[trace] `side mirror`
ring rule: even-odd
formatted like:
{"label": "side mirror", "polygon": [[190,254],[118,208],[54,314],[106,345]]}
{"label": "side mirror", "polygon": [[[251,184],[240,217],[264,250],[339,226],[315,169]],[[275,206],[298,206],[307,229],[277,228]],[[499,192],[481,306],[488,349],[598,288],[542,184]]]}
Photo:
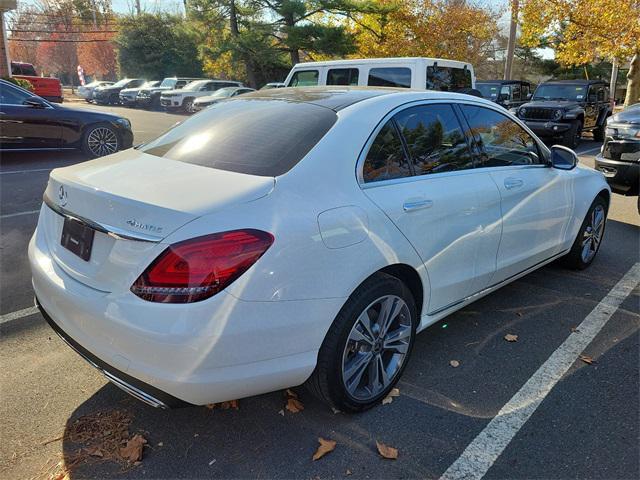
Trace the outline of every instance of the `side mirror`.
{"label": "side mirror", "polygon": [[555,145],[551,147],[551,163],[552,167],[557,169],[564,170],[571,170],[576,167],[578,161],[578,157],[574,151],[566,147],[559,145]]}
{"label": "side mirror", "polygon": [[25,105],[34,108],[46,108],[48,105],[44,100],[38,97],[30,97],[23,101],[23,105]]}
{"label": "side mirror", "polygon": [[531,99],[533,95],[532,93],[528,93],[526,96],[526,100],[531,100]]}

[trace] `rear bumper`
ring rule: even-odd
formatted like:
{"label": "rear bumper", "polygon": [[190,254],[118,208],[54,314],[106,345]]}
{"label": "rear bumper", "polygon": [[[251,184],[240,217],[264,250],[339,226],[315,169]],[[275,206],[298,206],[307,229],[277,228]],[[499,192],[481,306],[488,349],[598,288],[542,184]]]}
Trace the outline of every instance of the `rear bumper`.
{"label": "rear bumper", "polygon": [[621,161],[604,158],[601,153],[596,156],[595,165],[596,169],[602,172],[611,188],[615,193],[634,196],[639,194],[640,172],[640,162]]}
{"label": "rear bumper", "polygon": [[571,124],[551,121],[538,121],[524,120],[526,125],[539,137],[555,137],[560,136],[567,132],[571,128]]}
{"label": "rear bumper", "polygon": [[50,256],[40,221],[29,247],[29,257],[35,294],[50,323],[77,351],[105,373],[114,384],[119,380],[167,406],[182,402],[201,405],[252,396],[301,384],[309,377],[316,365],[318,351],[328,327],[346,299],[253,302],[242,301],[224,291],[205,301],[189,304],[160,304],[145,301],[135,296],[125,287],[122,291],[109,293],[97,290],[75,280]]}

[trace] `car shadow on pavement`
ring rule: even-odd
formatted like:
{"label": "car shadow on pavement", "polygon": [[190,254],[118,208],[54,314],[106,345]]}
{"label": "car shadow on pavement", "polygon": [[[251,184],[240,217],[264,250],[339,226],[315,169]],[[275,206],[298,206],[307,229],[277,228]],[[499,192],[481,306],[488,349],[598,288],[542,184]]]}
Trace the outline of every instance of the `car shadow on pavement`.
{"label": "car shadow on pavement", "polygon": [[0,155],[0,164],[3,171],[16,171],[43,168],[56,168],[66,166],[92,159],[80,150],[58,150],[56,151],[25,151],[19,152],[3,151]]}
{"label": "car shadow on pavement", "polygon": [[[196,407],[172,410],[157,410],[136,400],[109,383],[81,404],[67,421],[62,447],[65,464],[70,468],[70,478],[333,478],[353,475],[353,478],[438,478],[475,437],[630,268],[638,260],[637,243],[638,227],[609,221],[608,233],[621,241],[604,245],[592,268],[582,271],[566,270],[558,261],[513,283],[433,325],[417,337],[412,357],[398,386],[401,394],[390,403],[356,415],[335,413],[300,387],[295,389],[305,409],[295,414],[286,409],[286,393],[281,391],[240,400],[238,409]],[[128,451],[119,450],[138,433],[147,441],[140,462],[106,461]],[[596,353],[601,364],[611,352],[628,347],[637,326],[614,342],[602,342]],[[318,437],[337,441],[336,449],[318,461],[310,459],[318,445]],[[398,448],[400,453],[397,461],[382,460],[376,449],[376,441]],[[581,376],[592,372],[577,363],[559,385],[582,382]],[[505,334],[519,335],[516,342],[505,341]]]}

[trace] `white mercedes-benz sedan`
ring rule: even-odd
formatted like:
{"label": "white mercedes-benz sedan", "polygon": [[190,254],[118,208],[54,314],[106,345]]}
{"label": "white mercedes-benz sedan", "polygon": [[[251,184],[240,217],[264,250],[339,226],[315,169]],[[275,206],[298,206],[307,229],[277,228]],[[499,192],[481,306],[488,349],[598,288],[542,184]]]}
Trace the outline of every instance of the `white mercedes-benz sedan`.
{"label": "white mercedes-benz sedan", "polygon": [[394,386],[408,362],[416,333],[473,301],[560,257],[572,268],[585,268],[593,261],[603,238],[610,191],[601,173],[578,165],[575,153],[563,147],[547,148],[521,121],[489,101],[461,94],[378,88],[326,88],[264,90],[216,104],[146,144],[100,159],[52,171],[29,254],[36,300],[49,324],[66,342],[118,386],[153,406],[200,405],[240,398],[306,383],[312,392],[336,409],[357,412],[377,404]]}

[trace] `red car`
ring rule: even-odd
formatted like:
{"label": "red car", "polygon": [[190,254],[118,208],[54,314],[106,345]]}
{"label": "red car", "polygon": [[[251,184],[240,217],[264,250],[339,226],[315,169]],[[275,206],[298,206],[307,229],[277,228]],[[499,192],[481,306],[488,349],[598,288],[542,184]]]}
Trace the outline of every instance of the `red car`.
{"label": "red car", "polygon": [[60,81],[56,78],[40,77],[32,64],[12,61],[11,64],[12,76],[30,81],[34,88],[34,93],[39,96],[51,102],[62,103],[63,99],[62,86]]}

